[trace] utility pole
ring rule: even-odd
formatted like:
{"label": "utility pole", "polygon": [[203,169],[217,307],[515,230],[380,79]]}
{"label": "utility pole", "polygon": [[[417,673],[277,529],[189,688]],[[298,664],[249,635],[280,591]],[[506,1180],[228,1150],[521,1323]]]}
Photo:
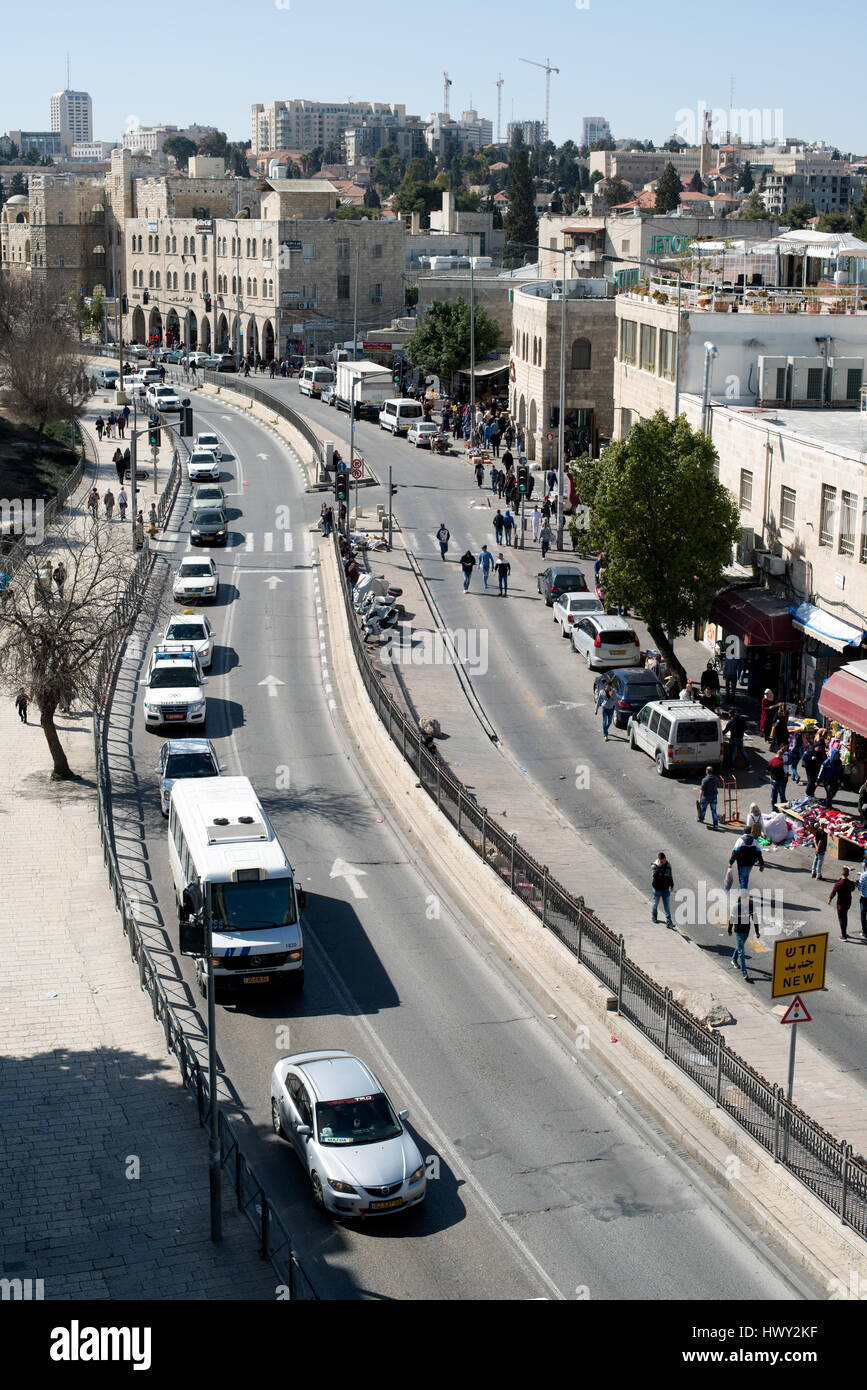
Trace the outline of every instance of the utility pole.
{"label": "utility pole", "polygon": [[220,1160],[219,1121],[217,1083],[217,1069],[213,935],[213,922],[211,906],[211,884],[206,883],[205,918],[208,980],[207,987],[209,1093],[210,1097],[209,1116],[209,1173],[211,1236],[213,1242],[219,1244],[222,1240],[221,1169]]}
{"label": "utility pole", "polygon": [[241,334],[241,288],[240,265],[240,221],[241,199],[241,183],[240,176],[236,176],[237,199],[236,214],[236,338],[235,344],[236,372],[240,372]]}
{"label": "utility pole", "polygon": [[498,146],[501,142],[501,118],[502,96],[502,89],[504,82],[501,74],[499,74],[495,84],[497,88],[497,131],[496,142]]}
{"label": "utility pole", "polygon": [[358,239],[356,236],[355,271],[354,302],[353,317],[353,335],[352,358],[353,363],[357,360],[358,307],[358,293],[359,265],[360,253],[358,243]]}
{"label": "utility pole", "polygon": [[471,444],[476,442],[475,401],[475,343],[474,320],[474,288],[473,243],[472,233],[468,236],[470,255],[470,373],[470,389],[471,427],[470,440]]}
{"label": "utility pole", "polygon": [[564,506],[563,502],[564,484],[565,414],[565,349],[566,327],[566,247],[562,253],[564,258],[563,263],[561,286],[561,322],[559,400],[558,417],[558,490],[557,513],[557,549],[562,552],[563,546],[564,518]]}

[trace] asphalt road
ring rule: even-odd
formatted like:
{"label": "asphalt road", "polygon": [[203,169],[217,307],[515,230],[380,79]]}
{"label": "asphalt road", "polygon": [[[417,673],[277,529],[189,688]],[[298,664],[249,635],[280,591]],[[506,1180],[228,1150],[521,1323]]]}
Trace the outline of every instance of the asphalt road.
{"label": "asphalt road", "polygon": [[[222,469],[230,504],[231,545],[218,553],[222,596],[211,612],[218,643],[208,689],[208,731],[229,771],[250,776],[308,893],[305,929],[308,971],[302,1000],[252,994],[216,1010],[225,1111],[239,1123],[248,1155],[288,1225],[305,1268],[322,1297],[380,1299],[779,1299],[805,1292],[782,1258],[728,1210],[728,1195],[693,1173],[678,1149],[614,1088],[593,1056],[567,1050],[504,963],[451,904],[445,887],[398,834],[376,788],[367,785],[323,690],[314,602],[313,544],[307,529],[319,513],[320,497],[304,495],[299,467],[268,430],[219,404],[196,399],[196,428],[215,428],[232,452]],[[397,1106],[409,1105],[411,1126],[434,1174],[424,1207],[414,1215],[351,1225],[318,1215],[289,1148],[270,1133],[269,1084],[273,1063],[287,1051],[343,1046],[371,1062]],[[160,738],[144,730],[137,680],[150,633],[123,665],[109,737],[118,850],[172,998],[202,1052],[204,1045],[192,962],[174,956],[176,920],[154,769]],[[163,541],[165,575],[184,548],[183,530]],[[171,523],[183,515],[186,490]]]}
{"label": "asphalt road", "polygon": [[[536,574],[544,565],[528,531],[529,548],[507,552],[512,565],[509,601],[501,602],[493,588],[485,595],[476,580],[465,599],[455,563],[452,581],[446,580],[434,533],[443,519],[451,531],[450,557],[455,560],[467,548],[495,547],[490,514],[474,505],[492,498],[489,488],[479,491],[469,467],[455,457],[431,456],[363,421],[356,425],[356,446],[383,480],[390,464],[397,487],[394,510],[448,627],[488,629],[488,672],[472,677],[476,692],[501,740],[530,778],[556,804],[558,811],[641,890],[648,893],[650,866],[661,848],[672,862],[676,889],[693,890],[683,906],[679,929],[717,957],[727,973],[731,947],[724,926],[703,919],[701,907],[711,889],[720,889],[736,831],[724,827],[715,833],[696,821],[697,778],[659,778],[649,757],[628,748],[626,731],[613,729],[606,745],[593,709],[593,676],[560,633],[537,591]],[[867,945],[859,937],[857,901],[850,915],[850,940],[840,941],[835,912],[827,903],[831,882],[819,884],[809,878],[807,850],[768,852],[766,873],[753,875],[752,886],[780,897],[784,922],[830,933],[826,992],[813,1012],[809,1040],[844,1072],[867,1084],[867,1056],[863,1044],[867,1022]],[[298,394],[297,381],[259,382],[329,430],[337,441],[348,441],[348,416]],[[741,817],[752,800],[769,811],[769,786],[755,757],[753,774],[738,773]],[[750,943],[752,987],[770,1003],[771,945],[766,941]],[[587,767],[586,790],[574,790],[576,765]],[[384,490],[370,489],[363,497],[368,509],[384,498]],[[574,889],[593,903],[592,885],[573,884]],[[644,646],[651,645],[644,625],[631,618]],[[689,636],[678,643],[684,657],[694,645]],[[578,563],[568,540],[563,562]],[[827,859],[825,875],[835,877],[835,862]],[[593,588],[592,563],[581,564]],[[699,669],[708,655],[701,647]],[[790,780],[790,795],[799,792]]]}

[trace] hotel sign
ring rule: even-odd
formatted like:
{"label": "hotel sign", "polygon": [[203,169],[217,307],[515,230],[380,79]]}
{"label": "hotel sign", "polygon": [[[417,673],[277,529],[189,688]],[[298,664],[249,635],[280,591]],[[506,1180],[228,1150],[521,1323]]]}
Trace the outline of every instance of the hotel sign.
{"label": "hotel sign", "polygon": [[684,235],[653,235],[651,239],[648,254],[653,255],[675,255],[685,253],[689,248],[692,238]]}
{"label": "hotel sign", "polygon": [[614,278],[616,291],[621,292],[625,291],[638,282],[639,272],[637,266],[629,269],[615,271]]}

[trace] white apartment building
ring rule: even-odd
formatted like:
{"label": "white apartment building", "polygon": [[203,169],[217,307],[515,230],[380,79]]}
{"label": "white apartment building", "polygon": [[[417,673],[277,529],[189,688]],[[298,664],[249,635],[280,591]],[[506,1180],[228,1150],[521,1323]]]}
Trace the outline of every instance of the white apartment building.
{"label": "white apartment building", "polygon": [[582,120],[582,126],[581,145],[587,147],[603,140],[610,140],[612,136],[608,119],[602,116],[584,116]]}
{"label": "white apartment building", "polygon": [[90,144],[93,139],[92,102],[90,95],[85,92],[67,90],[50,95],[50,127],[52,131],[72,134],[74,144]]}
{"label": "white apartment building", "polygon": [[359,127],[365,122],[380,124],[392,123],[399,128],[406,124],[406,109],[404,105],[373,102],[320,102],[301,99],[254,103],[251,109],[251,155],[284,149],[309,150],[319,147],[325,149],[334,144],[342,144],[344,133],[349,127]]}

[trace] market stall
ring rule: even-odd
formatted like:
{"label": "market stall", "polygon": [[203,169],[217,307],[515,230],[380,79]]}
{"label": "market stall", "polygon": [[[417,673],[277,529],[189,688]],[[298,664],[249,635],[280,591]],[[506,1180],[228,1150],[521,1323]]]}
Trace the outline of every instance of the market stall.
{"label": "market stall", "polygon": [[824,801],[805,796],[780,807],[787,818],[803,828],[803,835],[796,834],[794,844],[806,843],[809,831],[816,827],[824,827],[828,833],[828,855],[842,861],[862,861],[867,853],[867,829],[861,826],[857,818],[842,810],[828,807]]}

